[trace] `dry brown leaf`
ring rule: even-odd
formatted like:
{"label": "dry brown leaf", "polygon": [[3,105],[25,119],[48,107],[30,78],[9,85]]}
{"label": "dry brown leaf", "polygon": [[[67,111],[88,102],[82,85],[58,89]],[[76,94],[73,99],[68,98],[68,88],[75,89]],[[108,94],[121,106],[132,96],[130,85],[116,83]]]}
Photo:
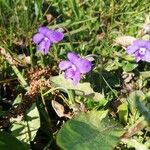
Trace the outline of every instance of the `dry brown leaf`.
{"label": "dry brown leaf", "polygon": [[99,34],[98,33],[96,37],[98,41],[99,39],[100,41],[103,40],[106,36],[107,35],[103,32]]}
{"label": "dry brown leaf", "polygon": [[136,39],[136,38],[131,36],[127,36],[123,35],[125,36],[120,36],[115,39],[114,42],[115,45],[120,45],[124,47],[127,47],[133,43]]}
{"label": "dry brown leaf", "polygon": [[51,15],[53,14],[46,14],[46,19],[48,23],[53,22],[51,21],[55,18]]}
{"label": "dry brown leaf", "polygon": [[71,118],[70,114],[65,114],[64,111],[64,106],[56,101],[54,100],[52,100],[51,104],[52,102],[52,106],[56,113],[59,117],[64,117]]}

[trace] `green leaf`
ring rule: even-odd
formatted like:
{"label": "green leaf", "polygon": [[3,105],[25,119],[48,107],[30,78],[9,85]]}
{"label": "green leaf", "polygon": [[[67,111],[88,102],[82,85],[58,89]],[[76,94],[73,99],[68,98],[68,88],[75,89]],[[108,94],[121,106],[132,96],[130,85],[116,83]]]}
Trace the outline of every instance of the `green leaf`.
{"label": "green leaf", "polygon": [[129,146],[127,147],[130,148],[135,148],[137,150],[149,150],[148,146],[147,146],[144,144],[140,143],[135,139],[123,139],[122,141]]}
{"label": "green leaf", "polygon": [[136,101],[137,110],[138,108],[139,111],[144,117],[149,124],[150,122],[150,113],[148,109],[148,108],[145,107],[139,100],[138,98]]}
{"label": "green leaf", "polygon": [[138,64],[127,62],[129,61],[125,61],[122,63],[123,69],[125,72],[129,72],[135,69],[138,65]]}
{"label": "green leaf", "polygon": [[27,111],[25,115],[25,119],[20,121],[18,119],[20,118],[17,118],[13,124],[12,129],[11,127],[12,134],[20,140],[24,142],[27,142],[28,143],[33,140],[36,135],[37,131],[40,126],[40,122],[39,113],[35,103],[34,103],[31,108]]}
{"label": "green leaf", "polygon": [[126,124],[127,123],[128,115],[128,103],[126,101],[122,103],[118,108],[119,119],[122,123]]}
{"label": "green leaf", "polygon": [[150,77],[150,71],[142,71],[144,72],[140,72],[140,75],[145,79],[149,79]]}
{"label": "green leaf", "polygon": [[0,149],[3,150],[11,150],[9,149],[14,150],[28,150],[27,145],[25,145],[25,144],[21,142],[16,138],[10,134],[9,134],[6,132],[0,132]]}
{"label": "green leaf", "polygon": [[141,91],[137,91],[139,90],[135,91],[131,93],[130,94],[128,98],[129,107],[132,114],[136,114],[137,112],[136,100],[139,99],[141,101],[143,101],[145,98],[145,96],[143,92]]}
{"label": "green leaf", "polygon": [[106,117],[107,113],[107,111],[93,111],[86,113],[82,113],[73,119],[65,123],[58,133],[56,138],[57,142],[57,143],[62,149],[67,150],[98,150],[101,148],[104,150],[111,150],[115,147],[119,140],[119,138],[123,133],[123,129],[121,125],[115,121],[111,120]]}
{"label": "green leaf", "polygon": [[19,94],[16,98],[13,103],[13,106],[15,106],[19,104],[20,102],[21,104],[22,98],[22,94]]}
{"label": "green leaf", "polygon": [[71,80],[70,79],[66,80],[63,75],[58,75],[60,76],[55,76],[50,78],[50,79],[53,83],[55,87],[61,87],[65,89],[71,89],[75,90],[77,95],[84,96],[89,98],[93,98],[94,100],[99,101],[99,100],[104,98],[105,97],[101,94],[97,92],[94,92],[92,88],[91,87],[90,83],[86,82],[83,83],[79,83],[75,86],[73,85]]}

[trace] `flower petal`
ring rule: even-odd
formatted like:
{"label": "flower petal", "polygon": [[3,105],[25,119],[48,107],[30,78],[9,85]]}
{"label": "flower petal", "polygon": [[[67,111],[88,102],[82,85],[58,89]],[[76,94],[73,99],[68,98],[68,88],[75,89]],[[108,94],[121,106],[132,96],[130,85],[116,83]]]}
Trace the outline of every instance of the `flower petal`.
{"label": "flower petal", "polygon": [[127,48],[126,50],[128,54],[132,54],[136,52],[140,47],[139,47],[135,45],[132,45],[128,47]]}
{"label": "flower petal", "polygon": [[72,63],[69,61],[61,61],[59,64],[60,71],[61,70],[65,70],[69,68],[70,66],[71,68]]}
{"label": "flower petal", "polygon": [[42,40],[44,37],[44,35],[40,33],[36,33],[33,37],[32,40],[35,42],[33,43],[39,44]]}
{"label": "flower petal", "polygon": [[75,71],[71,68],[70,68],[66,70],[65,73],[65,78],[68,79],[70,78],[71,79],[74,77],[75,73]]}
{"label": "flower petal", "polygon": [[46,40],[48,41],[45,41],[45,48],[44,53],[45,55],[48,54],[51,44],[50,40]]}
{"label": "flower petal", "polygon": [[92,67],[92,63],[88,60],[87,59],[79,58],[78,61],[74,62],[74,63],[80,72],[81,73],[89,73],[87,72],[91,71]]}
{"label": "flower petal", "polygon": [[133,43],[133,45],[136,45],[138,47],[145,47],[146,46],[148,41],[146,40],[135,40]]}
{"label": "flower petal", "polygon": [[69,70],[68,68],[65,72],[65,78],[68,79],[72,79],[73,81],[73,85],[75,85],[80,81],[81,77],[79,70],[74,71],[71,67]]}
{"label": "flower petal", "polygon": [[64,34],[58,31],[50,30],[46,33],[46,35],[49,39],[50,41],[54,43],[58,43],[60,41],[64,38]]}
{"label": "flower petal", "polygon": [[45,46],[45,42],[47,41],[42,40],[38,46],[38,50],[42,51],[44,53]]}
{"label": "flower petal", "polygon": [[148,50],[147,49],[145,56],[141,59],[148,62],[150,62],[150,51]]}
{"label": "flower petal", "polygon": [[49,28],[42,26],[44,27],[40,27],[38,28],[38,32],[46,36],[47,32],[51,31],[50,30]]}
{"label": "flower petal", "polygon": [[45,54],[45,55],[48,54],[49,49],[51,45],[51,44],[50,40],[43,40],[39,43],[38,47],[38,51],[39,50]]}
{"label": "flower petal", "polygon": [[138,61],[142,60],[143,56],[138,53],[140,52],[136,51],[134,54],[136,61],[136,62],[140,62]]}
{"label": "flower petal", "polygon": [[147,41],[146,47],[150,52],[150,41]]}
{"label": "flower petal", "polygon": [[69,52],[67,55],[68,59],[73,63],[77,61],[78,59],[79,57],[80,59],[80,56],[74,52]]}
{"label": "flower petal", "polygon": [[75,74],[73,78],[73,85],[74,85],[78,84],[81,78],[81,75],[79,71],[75,71]]}

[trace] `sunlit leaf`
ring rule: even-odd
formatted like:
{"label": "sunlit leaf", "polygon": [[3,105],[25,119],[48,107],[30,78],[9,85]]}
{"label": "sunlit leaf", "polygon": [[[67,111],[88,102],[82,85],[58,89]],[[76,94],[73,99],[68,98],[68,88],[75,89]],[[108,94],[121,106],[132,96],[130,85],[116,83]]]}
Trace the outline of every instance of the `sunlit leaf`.
{"label": "sunlit leaf", "polygon": [[22,100],[22,94],[19,94],[16,98],[13,103],[14,106],[19,104]]}
{"label": "sunlit leaf", "polygon": [[26,113],[24,120],[21,121],[16,119],[12,126],[11,130],[13,135],[19,139],[20,140],[24,142],[28,142],[28,143],[33,140],[36,135],[37,131],[40,126],[40,120],[38,110],[35,103],[32,106]]}
{"label": "sunlit leaf", "polygon": [[138,142],[137,140],[133,139],[125,139],[122,141],[128,145],[128,148],[135,148],[137,150],[149,150],[148,146],[147,146],[144,144]]}
{"label": "sunlit leaf", "polygon": [[55,76],[50,78],[51,81],[53,82],[54,86],[59,87],[61,87],[65,89],[71,89],[75,90],[77,95],[85,96],[86,97],[90,97],[94,99],[95,100],[99,101],[99,100],[104,98],[104,96],[100,93],[96,92],[95,93],[91,87],[90,83],[86,82],[82,83],[79,83],[75,86],[73,85],[71,80],[70,79],[66,80],[63,75],[58,75],[60,76]]}
{"label": "sunlit leaf", "polygon": [[129,72],[135,69],[138,65],[139,64],[131,63],[127,61],[125,63],[125,60],[122,64],[123,69],[125,72]]}

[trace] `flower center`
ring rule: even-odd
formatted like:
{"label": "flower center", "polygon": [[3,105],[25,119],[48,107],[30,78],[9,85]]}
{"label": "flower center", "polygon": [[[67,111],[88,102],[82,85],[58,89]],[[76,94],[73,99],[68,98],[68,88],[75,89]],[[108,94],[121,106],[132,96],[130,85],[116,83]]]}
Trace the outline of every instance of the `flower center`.
{"label": "flower center", "polygon": [[146,51],[146,48],[140,48],[139,51],[140,56],[141,55],[145,55]]}
{"label": "flower center", "polygon": [[48,38],[46,37],[44,37],[44,41],[48,41]]}

